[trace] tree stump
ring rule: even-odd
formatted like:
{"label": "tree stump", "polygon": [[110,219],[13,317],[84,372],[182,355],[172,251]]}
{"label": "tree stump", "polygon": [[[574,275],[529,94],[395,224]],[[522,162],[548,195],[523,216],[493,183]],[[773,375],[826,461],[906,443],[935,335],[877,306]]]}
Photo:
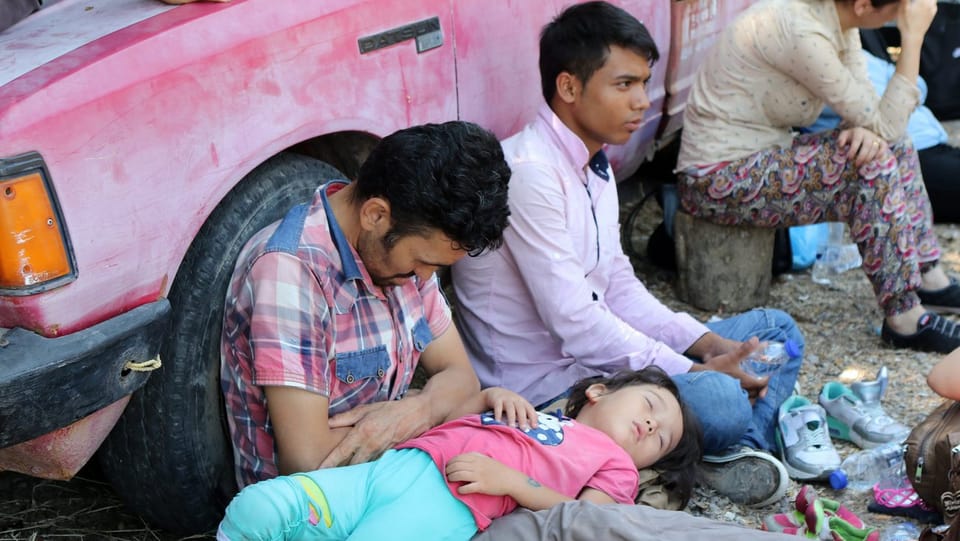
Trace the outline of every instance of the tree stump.
{"label": "tree stump", "polygon": [[768,300],[772,275],[772,262],[775,230],[745,226],[721,226],[692,216],[681,211],[675,215],[674,230],[678,276],[676,287],[678,297],[683,301],[704,310],[711,311],[739,312],[765,304]]}

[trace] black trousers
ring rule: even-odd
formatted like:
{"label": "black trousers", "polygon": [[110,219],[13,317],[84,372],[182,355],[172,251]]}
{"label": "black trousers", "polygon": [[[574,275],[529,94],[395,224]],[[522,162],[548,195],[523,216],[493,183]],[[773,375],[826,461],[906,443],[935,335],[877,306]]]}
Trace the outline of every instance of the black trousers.
{"label": "black trousers", "polygon": [[960,148],[944,144],[917,151],[925,186],[932,204],[935,223],[960,223]]}

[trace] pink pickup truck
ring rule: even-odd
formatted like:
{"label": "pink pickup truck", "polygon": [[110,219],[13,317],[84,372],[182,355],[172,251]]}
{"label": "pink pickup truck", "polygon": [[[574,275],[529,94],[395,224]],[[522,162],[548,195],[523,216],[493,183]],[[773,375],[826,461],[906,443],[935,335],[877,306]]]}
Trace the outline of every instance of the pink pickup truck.
{"label": "pink pickup truck", "polygon": [[[505,138],[531,119],[540,100],[537,54],[538,29],[570,1],[450,0],[239,0],[172,7],[153,0],[46,0],[44,8],[0,33],[0,469],[57,479],[68,479],[95,453],[114,488],[133,509],[163,529],[198,532],[213,526],[235,488],[218,381],[221,317],[226,285],[239,249],[254,232],[274,221],[328,178],[353,175],[370,147],[383,135],[413,124],[459,119],[477,122]],[[630,144],[610,150],[611,158],[622,180],[678,134],[686,94],[695,68],[720,29],[751,0],[617,0],[647,25],[662,51],[650,84],[652,107]]]}

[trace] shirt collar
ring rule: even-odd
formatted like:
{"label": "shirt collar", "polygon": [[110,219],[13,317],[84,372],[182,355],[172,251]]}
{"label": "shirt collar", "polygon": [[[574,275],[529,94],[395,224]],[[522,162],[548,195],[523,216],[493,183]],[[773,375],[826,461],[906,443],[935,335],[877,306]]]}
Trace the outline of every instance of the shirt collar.
{"label": "shirt collar", "polygon": [[345,186],[350,183],[343,180],[331,180],[323,185],[320,191],[322,202],[330,231],[333,240],[341,259],[341,264],[346,279],[351,280],[363,280],[363,275],[353,255],[353,251],[342,230],[338,223],[328,200],[327,193],[328,189],[333,185],[337,184]]}
{"label": "shirt collar", "polygon": [[591,157],[585,144],[555,113],[546,103],[542,103],[538,112],[538,118],[552,134],[555,140],[564,151],[573,166],[580,171],[588,168],[601,179],[606,181],[610,180],[609,169],[609,163],[603,148]]}

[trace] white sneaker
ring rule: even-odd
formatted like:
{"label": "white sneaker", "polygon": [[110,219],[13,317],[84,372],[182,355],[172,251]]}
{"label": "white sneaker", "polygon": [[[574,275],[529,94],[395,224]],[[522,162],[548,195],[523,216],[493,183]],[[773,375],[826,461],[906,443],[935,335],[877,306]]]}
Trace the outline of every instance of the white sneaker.
{"label": "white sneaker", "polygon": [[[863,449],[869,449],[891,442],[902,442],[911,431],[908,427],[894,420],[885,413],[880,404],[881,388],[876,381],[855,383],[858,393],[839,382],[827,382],[822,389],[818,401],[827,413],[827,421],[831,437],[851,441]],[[870,400],[869,404],[863,399],[864,395]]]}
{"label": "white sneaker", "polygon": [[820,406],[812,403],[804,397],[793,394],[779,407],[777,441],[781,457],[791,478],[801,480],[826,479],[830,473],[840,467],[841,460],[831,441],[827,426],[825,410]]}

